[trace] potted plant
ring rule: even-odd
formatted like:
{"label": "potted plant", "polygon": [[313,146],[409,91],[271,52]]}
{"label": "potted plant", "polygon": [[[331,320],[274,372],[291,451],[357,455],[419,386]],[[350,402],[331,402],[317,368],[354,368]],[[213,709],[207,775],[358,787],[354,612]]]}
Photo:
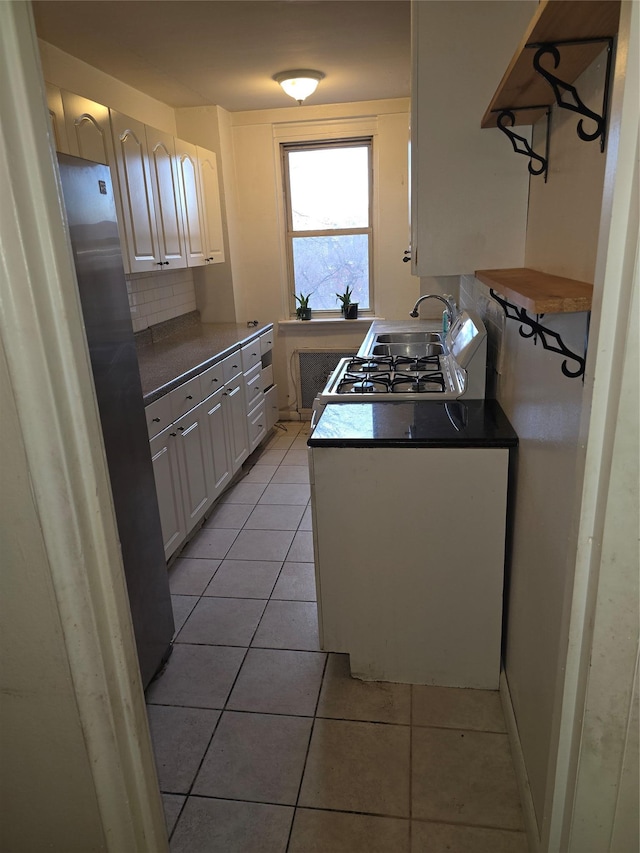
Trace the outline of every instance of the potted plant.
{"label": "potted plant", "polygon": [[344,294],[336,294],[337,300],[341,302],[341,312],[346,319],[357,319],[358,313],[358,303],[351,301],[352,288],[347,284]]}
{"label": "potted plant", "polygon": [[311,320],[312,309],[309,306],[309,299],[312,294],[305,295],[301,293],[299,294],[294,294],[294,299],[298,302],[298,306],[296,309],[296,314],[299,320]]}

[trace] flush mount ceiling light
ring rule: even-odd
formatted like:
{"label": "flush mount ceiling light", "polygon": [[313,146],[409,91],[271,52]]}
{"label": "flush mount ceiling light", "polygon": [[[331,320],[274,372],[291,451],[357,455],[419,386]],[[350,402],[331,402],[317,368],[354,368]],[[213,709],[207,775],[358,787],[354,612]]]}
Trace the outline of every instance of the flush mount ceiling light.
{"label": "flush mount ceiling light", "polygon": [[319,83],[325,76],[324,72],[306,69],[298,69],[278,73],[273,76],[274,80],[281,85],[282,89],[300,105],[302,105],[303,101],[315,91]]}

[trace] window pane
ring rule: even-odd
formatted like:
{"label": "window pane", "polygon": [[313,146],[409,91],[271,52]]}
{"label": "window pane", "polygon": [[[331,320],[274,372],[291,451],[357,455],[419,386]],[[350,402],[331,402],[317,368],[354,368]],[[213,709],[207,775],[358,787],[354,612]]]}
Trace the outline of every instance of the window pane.
{"label": "window pane", "polygon": [[369,263],[368,234],[336,235],[318,237],[297,237],[293,239],[293,249],[295,288],[296,293],[313,294],[308,304],[315,310],[338,310],[341,306],[336,297],[336,293],[343,293],[348,285],[353,291],[350,301],[358,302],[361,309],[369,309]]}
{"label": "window pane", "polygon": [[368,147],[348,147],[344,148],[331,148],[289,152],[289,172],[292,220],[293,231],[334,229],[343,228],[365,228],[369,226],[369,198]]}

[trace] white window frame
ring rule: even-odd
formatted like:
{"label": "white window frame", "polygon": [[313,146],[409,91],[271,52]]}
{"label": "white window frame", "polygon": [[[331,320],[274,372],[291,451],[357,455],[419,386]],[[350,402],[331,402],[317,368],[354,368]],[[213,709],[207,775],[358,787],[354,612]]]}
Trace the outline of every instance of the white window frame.
{"label": "white window frame", "polygon": [[[364,141],[371,145],[370,162],[370,228],[371,234],[369,242],[369,308],[359,310],[359,317],[375,316],[375,277],[378,264],[377,235],[379,222],[377,177],[379,170],[377,138],[378,126],[376,117],[369,116],[359,119],[329,119],[322,121],[277,124],[273,126],[274,157],[280,190],[278,197],[278,211],[281,239],[281,272],[283,316],[292,318],[296,316],[292,272],[290,278],[287,241],[287,205],[281,146],[299,143],[352,142],[359,140]],[[315,318],[327,320],[342,317],[337,299],[335,310],[314,309]]]}

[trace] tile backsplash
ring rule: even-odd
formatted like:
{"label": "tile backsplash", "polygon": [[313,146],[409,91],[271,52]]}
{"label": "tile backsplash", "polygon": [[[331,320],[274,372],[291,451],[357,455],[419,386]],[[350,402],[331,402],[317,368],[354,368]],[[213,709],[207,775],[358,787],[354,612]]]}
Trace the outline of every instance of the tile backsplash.
{"label": "tile backsplash", "polygon": [[129,302],[134,332],[138,332],[154,325],[196,310],[195,288],[192,268],[171,271],[132,274],[126,277]]}

